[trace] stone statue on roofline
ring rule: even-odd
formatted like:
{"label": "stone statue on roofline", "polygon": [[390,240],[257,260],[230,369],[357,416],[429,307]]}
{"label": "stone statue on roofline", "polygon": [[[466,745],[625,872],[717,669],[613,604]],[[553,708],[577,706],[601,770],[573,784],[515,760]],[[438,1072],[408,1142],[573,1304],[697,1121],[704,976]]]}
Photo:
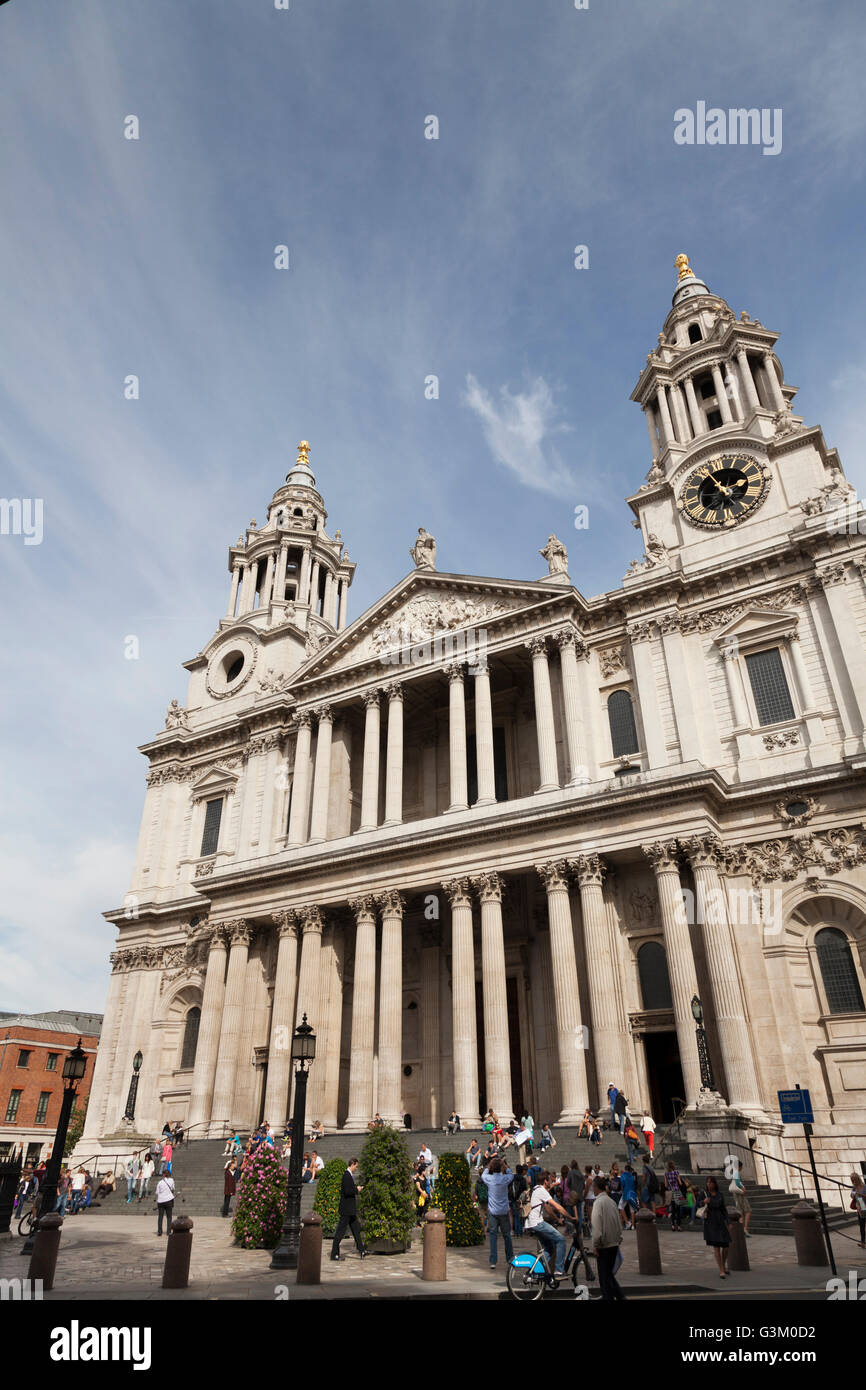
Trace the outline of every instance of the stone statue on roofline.
{"label": "stone statue on roofline", "polygon": [[436,548],[435,538],[427,532],[425,528],[421,525],[414,547],[409,551],[417,569],[435,570]]}
{"label": "stone statue on roofline", "polygon": [[549,575],[568,574],[568,558],[566,546],[551,532],[546,545],[539,553],[548,563]]}

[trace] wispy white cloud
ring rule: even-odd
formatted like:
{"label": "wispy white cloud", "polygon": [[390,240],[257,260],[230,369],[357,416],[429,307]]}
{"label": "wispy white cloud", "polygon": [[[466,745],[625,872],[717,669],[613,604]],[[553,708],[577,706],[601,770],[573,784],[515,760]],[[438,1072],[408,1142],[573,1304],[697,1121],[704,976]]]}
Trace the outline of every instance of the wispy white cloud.
{"label": "wispy white cloud", "polygon": [[467,374],[464,402],[481,421],[486,441],[496,462],[505,468],[525,486],[559,496],[575,490],[575,481],[570,469],[563,461],[554,441],[557,436],[570,432],[572,427],[561,419],[551,386],[540,376],[530,380],[525,390],[514,392],[506,385],[500,387],[496,402],[472,374]]}

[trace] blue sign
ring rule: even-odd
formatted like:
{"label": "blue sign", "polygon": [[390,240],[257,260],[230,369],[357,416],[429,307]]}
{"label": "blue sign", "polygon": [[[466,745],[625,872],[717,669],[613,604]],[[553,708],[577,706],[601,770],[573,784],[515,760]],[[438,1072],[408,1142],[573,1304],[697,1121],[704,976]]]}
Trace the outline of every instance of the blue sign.
{"label": "blue sign", "polygon": [[777,1092],[782,1123],[797,1123],[802,1124],[813,1123],[814,1119],[811,1103],[810,1093],[807,1089],[781,1091]]}

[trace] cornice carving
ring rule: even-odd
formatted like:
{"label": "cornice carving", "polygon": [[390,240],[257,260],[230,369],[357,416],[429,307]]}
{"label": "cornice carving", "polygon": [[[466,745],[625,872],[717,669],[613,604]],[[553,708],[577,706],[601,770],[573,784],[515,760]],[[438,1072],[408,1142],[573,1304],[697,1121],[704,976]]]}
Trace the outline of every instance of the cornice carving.
{"label": "cornice carving", "polygon": [[625,661],[621,647],[604,648],[599,651],[599,663],[601,675],[603,679],[609,678],[621,670],[625,669]]}
{"label": "cornice carving", "polygon": [[259,680],[258,688],[261,693],[268,694],[277,694],[284,693],[291,683],[291,677],[287,674],[277,672],[269,666]]}
{"label": "cornice carving", "polygon": [[766,751],[798,745],[800,741],[798,729],[789,729],[784,731],[764,735],[762,740]]}
{"label": "cornice carving", "polygon": [[730,874],[749,874],[755,886],[778,880],[790,882],[809,867],[818,867],[825,875],[832,875],[866,864],[866,827],[860,824],[816,833],[805,831],[781,838],[731,847],[725,850],[726,871]]}
{"label": "cornice carving", "polygon": [[502,602],[451,597],[439,599],[419,596],[408,602],[397,617],[381,625],[371,636],[373,652],[380,653],[390,649],[429,644],[437,635],[467,627],[471,627],[505,613],[508,606]]}
{"label": "cornice carving", "polygon": [[199,862],[196,866],[194,878],[199,879],[211,876],[213,874],[215,863],[215,859],[210,859]]}

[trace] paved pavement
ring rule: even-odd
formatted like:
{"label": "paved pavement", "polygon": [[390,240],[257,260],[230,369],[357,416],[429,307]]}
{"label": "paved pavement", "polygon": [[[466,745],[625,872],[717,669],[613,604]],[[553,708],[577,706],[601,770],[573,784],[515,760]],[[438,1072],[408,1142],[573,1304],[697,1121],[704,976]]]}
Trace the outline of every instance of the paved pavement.
{"label": "paved pavement", "polygon": [[[498,1270],[489,1269],[487,1245],[467,1250],[448,1249],[448,1282],[427,1284],[421,1280],[421,1243],[418,1237],[406,1255],[358,1257],[349,1236],[342,1246],[346,1261],[333,1264],[324,1254],[321,1286],[297,1286],[292,1270],[282,1273],[269,1270],[270,1251],[245,1251],[231,1244],[230,1223],[218,1217],[195,1217],[190,1288],[168,1292],[160,1289],[166,1237],[157,1238],[154,1217],[100,1214],[98,1220],[87,1214],[65,1219],[54,1289],[44,1300],[233,1300],[398,1298],[417,1297],[493,1299],[507,1297],[502,1243]],[[623,1249],[625,1262],[618,1279],[631,1297],[688,1300],[767,1298],[825,1299],[830,1270],[797,1267],[792,1237],[754,1235],[748,1243],[751,1270],[719,1280],[712,1255],[698,1233],[659,1231],[663,1275],[638,1275],[634,1233],[625,1233]],[[866,1252],[837,1233],[833,1240],[839,1272],[845,1279],[850,1268],[866,1276]],[[0,1279],[27,1275],[27,1260],[20,1255],[21,1239],[0,1237]],[[518,1250],[535,1250],[535,1241],[524,1237],[515,1243]],[[547,1297],[573,1299],[570,1284],[568,1290]],[[590,1286],[590,1297],[598,1293],[596,1282]]]}

